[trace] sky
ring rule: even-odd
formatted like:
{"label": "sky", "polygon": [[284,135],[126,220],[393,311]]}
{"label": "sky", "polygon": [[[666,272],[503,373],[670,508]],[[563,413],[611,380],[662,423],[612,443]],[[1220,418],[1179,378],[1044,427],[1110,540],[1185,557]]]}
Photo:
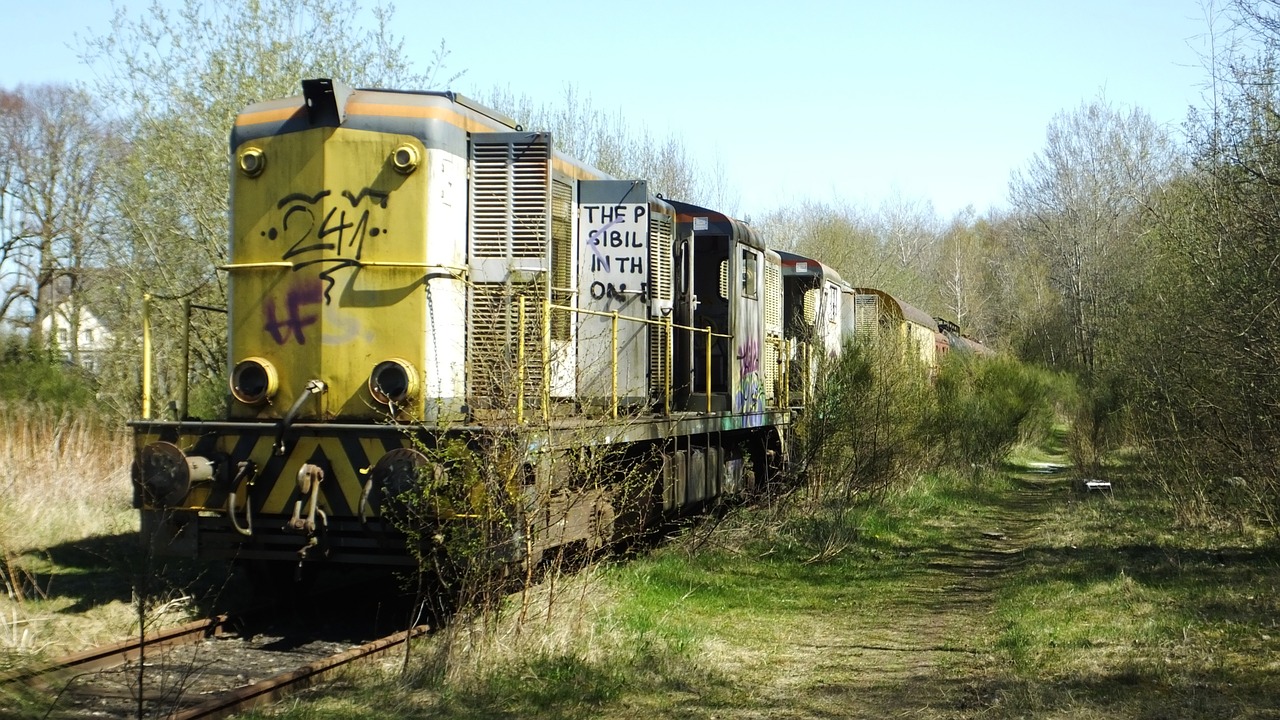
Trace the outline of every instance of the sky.
{"label": "sky", "polygon": [[[883,203],[930,203],[944,220],[970,206],[977,212],[1006,207],[1009,177],[1044,147],[1046,129],[1055,115],[1100,97],[1119,107],[1139,107],[1176,134],[1191,107],[1202,104],[1209,22],[1201,0],[698,0],[613,3],[564,0],[476,3],[401,0],[394,21],[415,66],[424,70],[443,39],[449,53],[445,75],[464,74],[444,88],[479,97],[499,87],[554,107],[571,87],[601,112],[622,114],[630,126],[679,139],[698,166],[726,174],[730,213],[747,218],[810,201],[875,209]],[[78,60],[83,38],[107,33],[113,5],[106,0],[0,0],[0,12],[10,30],[0,48],[0,87],[92,79],[93,71]],[[138,13],[150,2],[116,0],[116,5]]]}

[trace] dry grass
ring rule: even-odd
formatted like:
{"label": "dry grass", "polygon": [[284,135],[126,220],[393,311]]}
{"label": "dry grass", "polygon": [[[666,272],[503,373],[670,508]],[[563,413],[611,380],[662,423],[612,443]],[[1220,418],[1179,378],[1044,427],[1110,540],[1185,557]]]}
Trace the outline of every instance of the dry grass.
{"label": "dry grass", "polygon": [[0,405],[0,546],[0,577],[6,594],[0,598],[0,649],[10,655],[40,651],[61,652],[126,633],[131,612],[127,601],[112,601],[104,594],[84,591],[86,586],[97,582],[94,552],[103,566],[110,565],[112,545],[106,541],[85,543],[91,538],[121,537],[137,529],[136,513],[130,508],[130,442],[124,428],[78,412],[57,412],[27,405]]}
{"label": "dry grass", "polygon": [[131,445],[126,429],[83,414],[43,412],[39,408],[0,406],[0,427],[7,428],[0,436],[0,547],[15,553],[37,551],[92,535],[117,533],[134,526],[134,519],[130,504],[129,464],[131,460]]}
{"label": "dry grass", "polygon": [[575,574],[560,575],[503,600],[499,611],[477,612],[470,617],[460,617],[415,649],[420,661],[415,669],[420,673],[455,686],[478,683],[496,667],[512,664],[531,656],[556,656],[570,654],[597,661],[611,644],[600,636],[600,612],[612,602],[608,586],[600,578],[601,566],[592,565]]}

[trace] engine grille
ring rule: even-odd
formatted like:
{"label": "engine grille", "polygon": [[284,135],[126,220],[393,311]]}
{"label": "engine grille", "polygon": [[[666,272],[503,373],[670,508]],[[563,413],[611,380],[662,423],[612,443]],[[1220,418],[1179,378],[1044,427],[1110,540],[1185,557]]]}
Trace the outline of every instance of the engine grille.
{"label": "engine grille", "polygon": [[[660,319],[663,315],[655,310],[659,307],[670,308],[673,296],[672,281],[672,266],[673,218],[664,214],[650,213],[649,234],[649,275],[648,298],[651,318]],[[666,329],[659,325],[649,325],[649,363],[651,392],[656,396],[662,393],[670,377],[670,362]]]}
{"label": "engine grille", "polygon": [[547,252],[548,203],[550,144],[546,135],[534,134],[532,142],[521,142],[514,140],[476,141],[472,143],[471,255],[480,258],[543,258]]}
{"label": "engine grille", "polygon": [[472,410],[514,410],[515,395],[510,390],[517,385],[520,374],[518,345],[519,337],[519,296],[525,296],[524,349],[524,393],[526,406],[533,407],[539,402],[543,380],[543,367],[540,347],[542,298],[546,288],[540,283],[509,285],[498,283],[474,283],[470,290],[470,305],[474,321],[468,345],[470,391]]}
{"label": "engine grille", "polygon": [[[766,262],[764,295],[762,302],[764,310],[764,324],[766,335],[775,334],[782,324],[782,299],[783,295],[781,266]],[[779,347],[773,342],[766,342],[763,351],[763,364],[764,386],[768,398],[775,397],[779,374]]]}
{"label": "engine grille", "polygon": [[[551,192],[550,137],[543,133],[498,133],[472,135],[471,156],[469,261],[472,272],[468,316],[468,401],[474,411],[512,411],[516,395],[511,391],[523,371],[525,403],[531,406],[540,398],[543,379],[541,314],[549,289],[553,232]],[[524,367],[518,367],[520,330],[518,319],[518,297],[525,296]],[[562,239],[554,254],[561,256],[573,249]]]}

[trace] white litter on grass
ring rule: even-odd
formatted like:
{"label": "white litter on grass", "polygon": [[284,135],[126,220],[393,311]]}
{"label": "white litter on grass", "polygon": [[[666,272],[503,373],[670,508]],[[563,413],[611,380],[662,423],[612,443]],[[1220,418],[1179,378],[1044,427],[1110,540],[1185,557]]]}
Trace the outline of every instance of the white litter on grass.
{"label": "white litter on grass", "polygon": [[1047,462],[1029,462],[1028,469],[1034,472],[1043,473],[1052,473],[1064,470],[1067,466],[1062,464]]}
{"label": "white litter on grass", "polygon": [[1112,491],[1112,485],[1110,481],[1094,480],[1083,480],[1084,487],[1088,491]]}

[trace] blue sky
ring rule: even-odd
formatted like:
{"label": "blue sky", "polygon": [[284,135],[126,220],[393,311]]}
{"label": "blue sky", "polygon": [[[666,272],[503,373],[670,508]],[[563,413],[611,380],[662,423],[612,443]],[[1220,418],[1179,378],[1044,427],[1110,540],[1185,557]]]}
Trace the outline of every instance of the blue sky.
{"label": "blue sky", "polygon": [[[759,217],[769,210],[810,200],[848,203],[873,209],[887,198],[930,202],[944,218],[970,204],[978,211],[1005,205],[1010,171],[1022,167],[1043,146],[1046,127],[1055,114],[1103,94],[1112,104],[1142,107],[1158,122],[1178,131],[1189,106],[1201,104],[1208,22],[1201,0],[917,0],[842,2],[827,0],[608,3],[545,0],[535,3],[400,2],[396,25],[422,68],[443,38],[450,53],[448,70],[466,72],[450,89],[477,96],[499,86],[549,104],[558,104],[570,84],[602,112],[621,111],[630,123],[660,136],[675,134],[699,164],[724,167],[739,215]],[[0,87],[88,79],[92,73],[77,60],[75,35],[106,33],[112,6],[105,0],[2,1],[9,31],[0,47]],[[149,3],[128,1],[124,7],[141,10]]]}

